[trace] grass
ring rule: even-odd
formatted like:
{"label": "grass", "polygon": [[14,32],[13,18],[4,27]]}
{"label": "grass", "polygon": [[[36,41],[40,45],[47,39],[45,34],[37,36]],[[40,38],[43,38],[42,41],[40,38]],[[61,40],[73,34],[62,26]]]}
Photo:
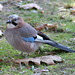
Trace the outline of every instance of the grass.
{"label": "grass", "polygon": [[[75,36],[73,36],[75,33],[75,23],[71,22],[74,20],[75,20],[75,16],[71,15],[70,12],[66,11],[67,12],[61,12],[57,9],[61,6],[64,6],[65,3],[70,3],[69,0],[57,0],[57,2],[54,0],[48,0],[44,2],[41,0],[36,1],[37,5],[38,4],[43,8],[44,12],[45,13],[40,13],[40,10],[34,10],[38,13],[34,13],[33,10],[35,9],[30,10],[26,10],[20,9],[15,6],[10,4],[11,3],[7,4],[3,4],[4,6],[4,8],[2,12],[0,12],[0,25],[1,25],[5,28],[8,15],[15,14],[17,14],[23,18],[25,22],[29,23],[30,24],[34,27],[35,27],[44,23],[51,23],[49,24],[57,22],[59,27],[59,28],[63,28],[65,30],[65,34],[64,32],[58,32],[50,31],[52,30],[46,31],[45,29],[41,31],[43,32],[51,38],[49,39],[52,39],[58,42],[59,43],[64,45],[68,47],[71,47],[71,49],[75,50],[75,46],[74,48],[75,43],[74,40],[72,40],[70,39],[75,37]],[[15,66],[12,61],[13,60],[9,57],[11,57],[15,59],[21,58],[19,59],[25,58],[25,56],[15,56],[15,54],[19,54],[22,53],[18,51],[11,47],[8,43],[4,38],[4,36],[1,40],[0,38],[0,60],[1,58],[0,63],[0,75],[6,75],[4,74],[15,75],[30,75],[34,74],[34,71],[32,71],[32,67],[31,65],[29,69],[28,66],[21,65],[23,66],[19,67],[21,66]],[[36,54],[34,53],[29,56],[28,55],[28,59],[30,57],[36,57],[45,55],[44,52],[57,52],[53,55],[57,55],[60,56],[63,60],[64,58],[64,62],[55,64],[56,65],[46,65],[34,66],[34,68],[38,68],[42,69],[44,68],[45,70],[45,68],[49,70],[49,72],[47,72],[46,71],[46,75],[73,75],[75,71],[75,53],[67,53],[56,48],[51,48],[53,47],[46,45],[42,45],[44,46],[43,50],[40,46],[40,52],[41,52],[40,54]],[[60,16],[65,16],[65,18],[64,19],[60,19]],[[60,26],[60,24],[64,24],[67,26]],[[44,75],[45,73],[43,73],[45,72],[41,73],[41,75]],[[28,2],[24,1],[24,3],[30,3]]]}

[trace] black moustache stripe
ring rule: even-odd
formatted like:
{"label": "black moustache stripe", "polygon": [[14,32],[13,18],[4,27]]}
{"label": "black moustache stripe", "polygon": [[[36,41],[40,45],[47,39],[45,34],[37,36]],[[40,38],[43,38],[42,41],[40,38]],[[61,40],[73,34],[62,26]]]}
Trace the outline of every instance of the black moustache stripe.
{"label": "black moustache stripe", "polygon": [[16,26],[17,24],[18,23],[12,22],[12,24]]}

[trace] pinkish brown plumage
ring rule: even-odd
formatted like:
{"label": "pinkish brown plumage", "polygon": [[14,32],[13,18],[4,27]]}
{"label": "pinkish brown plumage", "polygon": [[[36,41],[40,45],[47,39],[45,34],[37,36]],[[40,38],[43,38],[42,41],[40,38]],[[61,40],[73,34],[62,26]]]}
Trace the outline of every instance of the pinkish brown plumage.
{"label": "pinkish brown plumage", "polygon": [[[21,36],[24,37],[31,37],[36,36],[37,32],[37,31],[28,24],[24,22],[22,18],[18,17],[17,22],[18,25],[13,27],[14,26],[10,27],[7,25],[5,31],[5,37],[6,39],[9,43],[10,44],[16,49],[20,51],[30,53],[31,52],[35,52],[33,51],[38,49],[38,46],[40,46],[40,43],[35,43],[34,45],[34,42],[26,42],[23,40],[22,40]],[[10,26],[11,26],[11,25],[9,22]],[[12,17],[11,18],[13,21]]]}
{"label": "pinkish brown plumage", "polygon": [[42,33],[37,31],[30,25],[26,23],[25,23],[23,19],[17,15],[10,15],[9,18],[8,22],[7,20],[7,25],[5,31],[5,36],[6,40],[10,43],[8,44],[11,44],[11,46],[20,51],[29,53],[33,52],[38,49],[38,47],[42,44],[47,44],[60,49],[70,52],[75,52],[75,51],[66,47],[62,45],[57,43],[54,41],[50,39],[49,38],[49,37]]}

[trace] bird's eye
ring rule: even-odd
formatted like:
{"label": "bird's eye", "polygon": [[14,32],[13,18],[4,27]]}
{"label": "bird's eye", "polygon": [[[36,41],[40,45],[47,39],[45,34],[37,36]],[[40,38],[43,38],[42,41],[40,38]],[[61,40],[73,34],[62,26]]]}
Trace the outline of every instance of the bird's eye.
{"label": "bird's eye", "polygon": [[15,22],[17,19],[14,19]]}

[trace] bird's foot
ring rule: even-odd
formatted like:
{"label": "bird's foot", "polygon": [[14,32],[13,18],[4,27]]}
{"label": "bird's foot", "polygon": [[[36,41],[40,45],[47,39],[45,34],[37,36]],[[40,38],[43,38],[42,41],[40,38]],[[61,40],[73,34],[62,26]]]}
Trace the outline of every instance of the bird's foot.
{"label": "bird's foot", "polygon": [[22,51],[20,54],[16,54],[15,56],[24,56],[25,54],[24,55]]}
{"label": "bird's foot", "polygon": [[27,58],[29,55],[30,57],[30,54],[21,52],[20,54],[16,54],[15,56],[19,56]]}

